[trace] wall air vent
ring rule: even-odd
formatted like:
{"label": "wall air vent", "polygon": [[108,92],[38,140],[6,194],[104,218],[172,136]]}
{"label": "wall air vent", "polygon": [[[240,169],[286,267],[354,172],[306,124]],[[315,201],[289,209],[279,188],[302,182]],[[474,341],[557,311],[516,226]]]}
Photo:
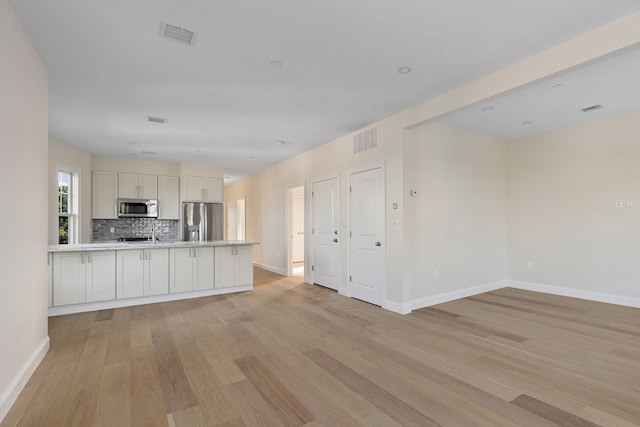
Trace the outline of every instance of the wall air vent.
{"label": "wall air vent", "polygon": [[168,119],[154,116],[147,116],[149,122],[164,124],[168,123]]}
{"label": "wall air vent", "polygon": [[162,21],[161,24],[160,33],[161,37],[171,39],[183,43],[190,45],[194,45],[198,35],[198,33],[188,29]]}
{"label": "wall air vent", "polygon": [[598,104],[597,105],[593,105],[588,107],[582,108],[581,111],[587,113],[585,112],[590,112],[595,110],[604,108],[602,105]]}
{"label": "wall air vent", "polygon": [[354,135],[353,144],[353,153],[356,154],[377,147],[377,134],[378,126],[372,128]]}

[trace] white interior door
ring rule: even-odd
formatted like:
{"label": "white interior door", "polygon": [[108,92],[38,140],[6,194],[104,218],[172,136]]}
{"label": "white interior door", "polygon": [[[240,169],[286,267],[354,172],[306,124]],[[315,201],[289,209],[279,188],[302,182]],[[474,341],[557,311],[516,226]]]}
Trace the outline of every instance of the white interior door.
{"label": "white interior door", "polygon": [[292,230],[291,234],[292,242],[292,262],[304,262],[304,193],[303,195],[304,187],[295,188],[292,201]]}
{"label": "white interior door", "polygon": [[384,275],[385,249],[383,244],[384,232],[384,176],[382,167],[351,174],[350,185],[351,185],[350,202],[351,249],[350,260],[351,264],[350,273],[351,296],[376,305],[382,305],[382,288],[384,281]]}
{"label": "white interior door", "polygon": [[337,290],[340,282],[340,237],[339,232],[340,198],[338,177],[326,180],[312,183],[312,241],[313,249],[312,274],[313,282],[332,289]]}

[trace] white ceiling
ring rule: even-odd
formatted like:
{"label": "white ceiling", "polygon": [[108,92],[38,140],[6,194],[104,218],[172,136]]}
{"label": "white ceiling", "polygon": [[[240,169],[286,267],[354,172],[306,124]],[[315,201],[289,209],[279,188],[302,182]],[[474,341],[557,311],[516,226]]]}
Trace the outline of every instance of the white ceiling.
{"label": "white ceiling", "polygon": [[[49,72],[49,136],[101,155],[160,161],[208,162],[223,165],[230,182],[469,82],[640,9],[638,0],[219,0],[11,0],[15,10]],[[629,102],[620,108],[638,110],[638,99],[624,93],[608,98],[610,85],[632,76],[620,67],[638,67],[637,51],[611,59],[613,65],[595,64],[591,74],[586,67],[571,78],[557,80],[565,85],[551,91],[548,82],[493,101],[489,112],[474,107],[441,119],[455,125],[507,139],[573,123],[575,110],[598,102],[606,107],[589,115],[611,112],[621,99]],[[159,37],[161,20],[199,32],[193,47]],[[607,75],[614,72],[615,77],[597,80],[600,91],[589,97],[573,83],[589,86],[590,79]],[[148,115],[169,118],[166,125],[147,122]],[[553,108],[552,123],[545,123],[538,114]],[[396,69],[407,66],[412,68],[411,74],[399,74]],[[534,122],[530,126],[519,125],[526,120]]]}

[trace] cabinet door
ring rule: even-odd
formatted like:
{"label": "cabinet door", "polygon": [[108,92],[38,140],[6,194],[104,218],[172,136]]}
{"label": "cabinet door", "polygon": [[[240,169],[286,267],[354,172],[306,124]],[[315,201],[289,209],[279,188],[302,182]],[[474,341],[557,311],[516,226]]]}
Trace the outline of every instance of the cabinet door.
{"label": "cabinet door", "polygon": [[146,274],[144,288],[144,296],[155,295],[163,295],[169,293],[169,249],[148,249],[145,251],[146,259],[146,265],[145,270]]}
{"label": "cabinet door", "polygon": [[138,191],[138,186],[139,186],[137,174],[120,172],[118,175],[118,198],[124,198],[135,199],[139,198]]}
{"label": "cabinet door", "polygon": [[215,269],[214,264],[214,247],[204,247],[202,248],[195,248],[194,269],[195,269],[194,276],[194,285],[193,289],[195,290],[214,289],[214,274]]}
{"label": "cabinet door", "polygon": [[158,179],[156,175],[138,175],[138,197],[142,199],[158,199]]}
{"label": "cabinet door", "polygon": [[53,254],[53,305],[56,306],[81,303],[85,302],[85,252],[59,252]]}
{"label": "cabinet door", "polygon": [[116,269],[116,251],[92,251],[86,253],[86,301],[90,302],[110,300],[114,300],[116,296],[116,279],[115,275]]}
{"label": "cabinet door", "polygon": [[116,172],[104,171],[93,171],[92,176],[92,219],[117,219],[118,180],[118,175]]}
{"label": "cabinet door", "polygon": [[215,288],[222,288],[235,286],[235,276],[236,264],[233,246],[219,246],[215,248]]}
{"label": "cabinet door", "polygon": [[144,250],[117,250],[117,265],[116,269],[117,275],[116,281],[117,285],[117,299],[122,299],[143,296],[144,274],[145,270],[144,255]]}
{"label": "cabinet door", "polygon": [[253,284],[253,247],[249,244],[244,246],[236,246],[236,286],[251,285]]}
{"label": "cabinet door", "polygon": [[193,254],[194,248],[172,248],[169,250],[170,256],[170,293],[184,292],[193,290],[193,280],[194,276],[193,271]]}
{"label": "cabinet door", "polygon": [[158,215],[158,219],[171,219],[180,220],[180,197],[179,178],[172,176],[158,176],[158,206],[159,210]]}
{"label": "cabinet door", "polygon": [[204,197],[204,201],[211,202],[223,202],[223,188],[222,179],[216,178],[203,178]]}
{"label": "cabinet door", "polygon": [[48,252],[47,257],[48,282],[48,307],[52,307],[53,305],[53,254]]}
{"label": "cabinet door", "polygon": [[203,201],[203,179],[199,177],[183,176],[181,179],[181,200],[186,201]]}

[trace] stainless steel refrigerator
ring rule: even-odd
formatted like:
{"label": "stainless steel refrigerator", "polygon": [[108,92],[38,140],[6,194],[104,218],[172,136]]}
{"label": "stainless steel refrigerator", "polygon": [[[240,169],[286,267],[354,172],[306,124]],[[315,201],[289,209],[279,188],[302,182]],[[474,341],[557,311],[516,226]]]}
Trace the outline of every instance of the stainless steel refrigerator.
{"label": "stainless steel refrigerator", "polygon": [[223,207],[223,203],[184,202],[182,206],[183,241],[202,241],[223,240],[223,215],[224,211]]}

